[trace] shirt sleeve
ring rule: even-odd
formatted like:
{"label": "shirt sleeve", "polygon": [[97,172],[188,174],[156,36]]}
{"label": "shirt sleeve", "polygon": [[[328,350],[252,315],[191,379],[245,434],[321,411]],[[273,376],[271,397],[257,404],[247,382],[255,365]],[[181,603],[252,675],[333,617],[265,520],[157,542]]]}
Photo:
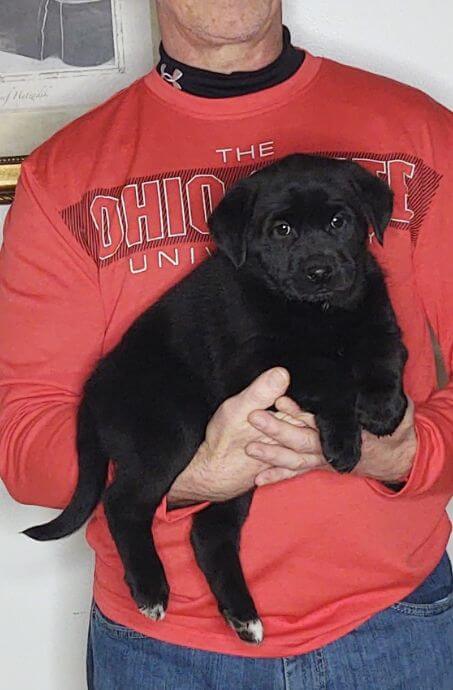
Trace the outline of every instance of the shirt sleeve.
{"label": "shirt sleeve", "polygon": [[[0,426],[0,476],[11,496],[21,503],[62,508],[70,501],[77,480],[76,415],[84,382],[103,351],[105,321],[96,265],[75,240],[29,169],[25,164],[14,200],[5,224],[3,245],[0,255]],[[203,509],[207,502],[170,510],[165,496],[158,509],[156,518],[169,523],[183,519]]]}
{"label": "shirt sleeve", "polygon": [[84,382],[102,351],[104,335],[104,317],[96,264],[76,241],[30,170],[25,163],[17,190],[16,197],[5,222],[4,241],[0,256],[0,476],[10,494],[22,503],[62,508],[70,501],[77,480],[76,433],[76,412]]}
{"label": "shirt sleeve", "polygon": [[185,519],[199,512],[210,505],[212,505],[208,502],[202,502],[179,508],[169,509],[166,496],[164,496],[156,512],[156,518],[163,522],[170,523]]}
{"label": "shirt sleeve", "polygon": [[427,150],[431,151],[433,166],[441,175],[440,183],[431,208],[419,233],[413,259],[415,283],[424,307],[427,320],[438,341],[448,379],[446,386],[436,392],[426,401],[415,406],[415,429],[417,437],[417,450],[412,469],[404,488],[396,494],[375,481],[373,485],[379,492],[392,497],[429,494],[435,496],[446,505],[453,495],[453,278],[453,113],[427,98],[429,106],[422,132]]}

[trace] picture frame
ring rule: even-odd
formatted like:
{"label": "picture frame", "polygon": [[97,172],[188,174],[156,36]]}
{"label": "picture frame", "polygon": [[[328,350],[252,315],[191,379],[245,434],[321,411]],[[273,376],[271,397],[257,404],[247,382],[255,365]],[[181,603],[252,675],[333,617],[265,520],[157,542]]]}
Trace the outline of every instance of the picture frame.
{"label": "picture frame", "polygon": [[14,156],[9,157],[0,157],[0,204],[8,204],[12,203],[16,186],[18,181],[22,162],[25,160],[25,156]]}
{"label": "picture frame", "polygon": [[[0,204],[9,204],[13,199],[21,164],[28,154],[62,127],[94,107],[151,70],[158,54],[159,36],[154,0],[88,0],[76,3],[72,0],[2,0],[0,17]],[[107,46],[103,55],[93,49],[92,64],[76,64],[88,61],[86,26],[93,27],[93,16],[83,18],[83,9],[96,11],[99,20],[103,21],[102,34],[107,42],[112,41],[113,49],[109,54]],[[29,34],[36,21],[41,21],[38,37]],[[80,51],[76,41],[78,25],[80,29]],[[53,25],[50,20],[52,9],[55,15]],[[65,36],[65,21],[70,39]],[[24,10],[22,16],[17,8]],[[2,34],[2,25],[7,27]]]}

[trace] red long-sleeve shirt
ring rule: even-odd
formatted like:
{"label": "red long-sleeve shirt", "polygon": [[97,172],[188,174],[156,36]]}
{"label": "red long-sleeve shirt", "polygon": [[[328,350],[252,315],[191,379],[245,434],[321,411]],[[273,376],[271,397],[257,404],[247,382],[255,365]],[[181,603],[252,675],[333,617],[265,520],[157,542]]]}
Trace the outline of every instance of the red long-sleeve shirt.
{"label": "red long-sleeve shirt", "polygon": [[154,72],[55,135],[25,163],[14,205],[8,215],[0,261],[0,473],[12,496],[25,503],[62,507],[69,501],[76,480],[75,415],[83,383],[97,359],[114,345],[134,318],[210,253],[206,217],[229,185],[258,166],[294,151],[311,152],[354,158],[392,184],[396,208],[382,248],[373,241],[371,248],[385,269],[388,286],[410,355],[404,376],[407,394],[415,401],[418,448],[410,479],[396,495],[374,480],[314,471],[300,478],[257,489],[241,541],[244,572],[265,625],[266,639],[260,647],[244,646],[224,623],[189,545],[190,514],[200,506],[167,513],[164,499],[154,522],[154,535],[172,587],[169,609],[164,622],[154,623],[139,614],[124,583],[121,564],[100,506],[88,528],[88,540],[96,553],[95,598],[106,615],[145,634],[182,645],[242,655],[273,656],[303,653],[335,639],[414,590],[441,557],[451,530],[445,507],[453,492],[453,386],[437,391],[428,322],[437,336],[449,374],[453,359],[452,114],[420,92],[383,78],[308,55],[299,71],[286,82],[256,94],[217,100],[199,98],[174,89]]}

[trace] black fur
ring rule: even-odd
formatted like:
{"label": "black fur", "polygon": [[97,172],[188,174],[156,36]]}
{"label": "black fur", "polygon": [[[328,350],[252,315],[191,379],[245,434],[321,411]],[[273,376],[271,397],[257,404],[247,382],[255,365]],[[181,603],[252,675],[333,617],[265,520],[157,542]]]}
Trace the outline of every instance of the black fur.
{"label": "black fur", "polygon": [[[86,384],[78,419],[79,483],[71,503],[56,521],[27,531],[32,538],[46,540],[69,534],[82,525],[102,496],[109,457],[115,462],[115,480],[104,492],[105,515],[125,568],[125,578],[141,612],[157,620],[164,615],[169,593],[164,571],[149,531],[156,507],[202,443],[207,422],[222,402],[242,390],[261,372],[276,365],[287,367],[291,375],[289,394],[305,409],[315,414],[325,457],[340,472],[352,471],[360,457],[362,427],[377,435],[391,434],[403,418],[407,404],[401,385],[406,353],[379,267],[367,249],[369,225],[380,242],[391,215],[392,196],[388,186],[352,162],[294,154],[240,182],[216,208],[209,225],[220,250],[164,296],[132,325],[117,347],[101,361]],[[212,505],[195,516],[191,540],[198,561],[227,621],[244,641],[260,641],[258,615],[243,576],[239,559],[240,532],[252,500],[252,492],[228,502]]]}

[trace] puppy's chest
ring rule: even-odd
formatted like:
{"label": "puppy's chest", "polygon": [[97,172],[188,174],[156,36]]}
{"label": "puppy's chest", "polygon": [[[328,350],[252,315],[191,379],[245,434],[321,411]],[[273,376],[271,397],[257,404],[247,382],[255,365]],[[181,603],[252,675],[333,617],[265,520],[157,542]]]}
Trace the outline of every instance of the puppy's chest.
{"label": "puppy's chest", "polygon": [[278,365],[290,367],[293,371],[297,369],[306,369],[314,361],[326,360],[344,368],[350,367],[350,346],[347,332],[326,321],[320,324],[306,319],[279,318],[274,320],[260,319],[248,324],[243,333],[237,340],[234,347],[235,355],[234,361],[229,357],[225,358],[224,365],[226,369],[241,367],[247,369],[255,373],[259,370]]}
{"label": "puppy's chest", "polygon": [[295,349],[307,356],[322,356],[335,359],[344,357],[349,348],[350,332],[350,324],[339,323],[337,319],[329,317],[323,314],[313,316],[309,314],[295,315],[290,315],[279,323],[270,324],[270,328],[273,332],[273,337],[280,343],[280,347],[291,352]]}
{"label": "puppy's chest", "polygon": [[336,333],[318,333],[312,330],[308,330],[304,333],[289,333],[284,337],[279,339],[276,348],[276,361],[289,368],[294,375],[298,371],[305,373],[314,367],[318,368],[323,361],[328,367],[334,366],[346,371],[352,370],[350,350],[346,343],[345,339]]}

